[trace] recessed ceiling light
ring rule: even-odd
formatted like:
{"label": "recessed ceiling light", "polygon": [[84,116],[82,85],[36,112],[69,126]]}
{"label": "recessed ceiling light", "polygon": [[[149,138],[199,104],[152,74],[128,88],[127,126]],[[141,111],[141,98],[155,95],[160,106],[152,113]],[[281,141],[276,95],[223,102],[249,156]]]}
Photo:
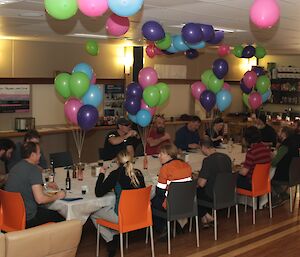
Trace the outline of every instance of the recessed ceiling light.
{"label": "recessed ceiling light", "polygon": [[21,2],[24,0],[0,0],[0,5],[10,4],[13,3]]}

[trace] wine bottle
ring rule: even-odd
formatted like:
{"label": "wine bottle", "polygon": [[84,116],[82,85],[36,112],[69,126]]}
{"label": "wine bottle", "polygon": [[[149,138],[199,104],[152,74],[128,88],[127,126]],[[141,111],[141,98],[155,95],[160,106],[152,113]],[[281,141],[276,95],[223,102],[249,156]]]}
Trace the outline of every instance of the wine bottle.
{"label": "wine bottle", "polygon": [[67,175],[65,183],[66,183],[66,190],[71,190],[71,181],[70,177],[69,168],[67,170]]}

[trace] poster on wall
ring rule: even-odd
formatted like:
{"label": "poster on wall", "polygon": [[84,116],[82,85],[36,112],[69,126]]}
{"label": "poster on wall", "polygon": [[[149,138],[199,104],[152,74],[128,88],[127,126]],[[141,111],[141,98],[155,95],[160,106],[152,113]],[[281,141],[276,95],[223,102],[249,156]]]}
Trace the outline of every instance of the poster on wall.
{"label": "poster on wall", "polygon": [[30,108],[30,85],[0,85],[0,113],[12,113],[29,112]]}

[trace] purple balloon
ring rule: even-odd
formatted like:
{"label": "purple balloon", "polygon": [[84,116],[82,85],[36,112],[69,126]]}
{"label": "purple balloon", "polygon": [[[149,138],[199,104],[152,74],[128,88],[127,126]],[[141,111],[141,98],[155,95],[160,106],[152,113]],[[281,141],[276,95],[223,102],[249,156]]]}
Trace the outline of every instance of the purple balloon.
{"label": "purple balloon", "polygon": [[255,54],[255,48],[251,45],[249,45],[245,47],[242,52],[242,57],[245,58],[252,58]]}
{"label": "purple balloon", "polygon": [[186,42],[190,44],[194,44],[199,42],[202,41],[203,35],[201,30],[199,26],[199,24],[192,23],[188,23],[186,24],[185,24],[181,31],[182,35],[182,37]]}
{"label": "purple balloon", "polygon": [[140,99],[136,97],[131,97],[133,96],[129,97],[125,100],[124,104],[124,108],[125,108],[127,112],[133,115],[134,115],[140,110],[141,104],[141,99]]}
{"label": "purple balloon", "polygon": [[228,72],[228,65],[227,61],[221,58],[217,59],[216,59],[213,64],[212,69],[215,75],[218,79],[223,79]]}
{"label": "purple balloon", "polygon": [[133,82],[129,84],[127,88],[126,95],[128,97],[136,97],[140,99],[142,98],[143,89],[142,88],[138,83],[134,82]]}
{"label": "purple balloon", "polygon": [[165,32],[163,28],[158,22],[154,21],[149,21],[145,23],[144,24],[142,27],[142,33],[145,38],[151,41],[157,41],[162,39],[165,38]]}
{"label": "purple balloon", "polygon": [[84,130],[87,131],[94,127],[96,124],[98,120],[99,116],[97,108],[91,105],[83,105],[79,110],[77,116],[78,125]]}
{"label": "purple balloon", "polygon": [[243,92],[247,94],[249,94],[252,90],[252,88],[248,88],[244,83],[243,78],[240,82],[240,87]]}
{"label": "purple balloon", "polygon": [[212,40],[215,36],[215,32],[214,29],[212,25],[203,24],[199,24],[199,26],[201,30],[203,35],[203,39],[201,40],[206,41]]}
{"label": "purple balloon", "polygon": [[204,109],[208,112],[210,112],[212,110],[216,103],[216,96],[213,92],[209,90],[205,90],[201,95],[200,98],[200,102]]}
{"label": "purple balloon", "polygon": [[215,35],[214,38],[210,39],[212,40],[206,41],[210,44],[217,44],[221,42],[224,38],[224,31],[215,31]]}
{"label": "purple balloon", "polygon": [[254,71],[256,73],[257,77],[264,75],[265,75],[265,72],[263,68],[258,66],[252,66],[252,71]]}
{"label": "purple balloon", "polygon": [[189,59],[193,59],[198,57],[199,56],[199,52],[195,49],[190,49],[184,52],[185,56]]}

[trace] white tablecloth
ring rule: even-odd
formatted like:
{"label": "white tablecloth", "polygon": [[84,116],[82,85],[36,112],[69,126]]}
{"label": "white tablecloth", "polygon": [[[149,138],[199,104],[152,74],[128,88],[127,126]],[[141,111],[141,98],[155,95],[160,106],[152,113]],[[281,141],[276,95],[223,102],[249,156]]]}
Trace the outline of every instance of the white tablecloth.
{"label": "white tablecloth", "polygon": [[[80,219],[84,223],[92,213],[103,207],[115,204],[115,195],[111,192],[102,197],[98,198],[95,195],[94,190],[97,179],[98,178],[91,175],[91,165],[86,165],[84,173],[83,181],[79,181],[78,179],[71,179],[71,190],[67,192],[66,198],[72,198],[81,197],[84,199],[69,202],[62,200],[58,200],[48,205],[48,209],[56,210],[68,220],[75,219]],[[159,159],[149,156],[148,159],[148,170],[143,169],[143,157],[137,158],[135,162],[135,168],[141,170],[145,179],[146,185],[157,185],[157,175],[161,166]],[[244,161],[245,154],[241,153],[241,145],[234,145],[232,151],[229,153],[227,149],[217,149],[218,152],[222,152],[228,154],[232,160],[234,160],[235,164],[239,164]],[[201,170],[202,162],[205,157],[200,151],[196,153],[188,153],[188,161],[194,172]],[[65,180],[67,171],[62,168],[56,169],[55,181],[60,188],[65,188]],[[110,161],[105,161],[104,166],[108,167],[106,174],[107,175],[113,170],[117,168],[117,163]],[[82,196],[81,189],[82,186],[88,186],[88,192]],[[153,186],[152,191],[152,196],[154,195],[155,187]],[[70,176],[72,176],[72,170],[70,170]]]}

